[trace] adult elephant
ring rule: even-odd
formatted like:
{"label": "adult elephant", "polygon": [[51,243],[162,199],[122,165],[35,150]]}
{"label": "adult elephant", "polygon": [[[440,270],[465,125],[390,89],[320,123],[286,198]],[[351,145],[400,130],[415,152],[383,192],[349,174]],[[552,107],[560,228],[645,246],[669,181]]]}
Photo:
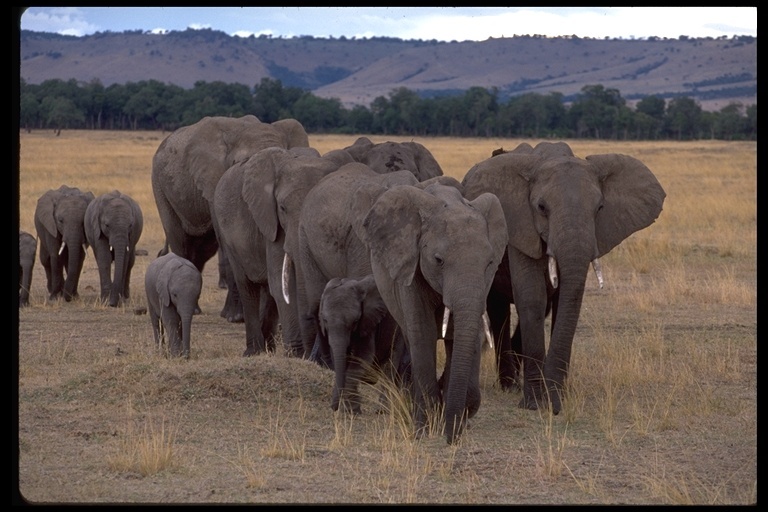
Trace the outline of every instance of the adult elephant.
{"label": "adult elephant", "polygon": [[[309,146],[308,137],[302,125],[294,119],[287,119],[265,124],[251,114],[239,118],[221,117],[206,117],[194,124],[177,129],[163,141],[154,155],[152,171],[152,188],[169,249],[189,260],[202,272],[205,264],[217,251],[219,246],[212,214],[214,196],[217,183],[226,170],[236,163],[243,162],[258,151],[270,147],[289,148]],[[242,311],[233,278],[229,278],[227,300],[220,314],[232,322],[243,321]],[[220,273],[224,273],[227,266],[227,254],[219,253]]]}
{"label": "adult elephant", "polygon": [[[88,245],[84,228],[84,218],[87,207],[94,198],[94,194],[89,191],[84,192],[77,188],[63,185],[58,189],[46,191],[38,200],[34,218],[37,235],[40,242],[39,259],[46,273],[47,285],[50,301],[62,296],[67,302],[78,296],[78,285]],[[66,270],[66,280],[63,278]]]}
{"label": "adult elephant", "polygon": [[321,298],[327,282],[333,278],[361,278],[371,273],[369,250],[354,234],[351,227],[356,220],[353,206],[356,201],[372,203],[373,195],[379,194],[389,186],[404,184],[416,185],[420,182],[410,170],[404,170],[380,174],[363,163],[353,162],[341,167],[320,180],[306,196],[300,215],[298,237],[298,264],[294,264],[297,289],[297,305],[305,353],[315,352],[317,362],[322,366],[333,367],[328,340],[323,336],[318,336],[319,322],[318,310]]}
{"label": "adult elephant", "polygon": [[[519,404],[521,408],[535,409],[548,401],[555,415],[561,410],[562,394],[569,367],[573,340],[580,312],[588,268],[592,262],[602,287],[599,259],[631,234],[652,224],[660,213],[666,194],[654,175],[642,162],[630,156],[619,154],[600,154],[578,159],[567,144],[542,142],[534,148],[527,144],[520,145],[513,152],[498,154],[470,168],[463,181],[465,196],[470,199],[486,192],[498,195],[505,213],[509,234],[506,257],[509,263],[501,268],[489,297],[488,311],[495,332],[501,387],[508,388],[514,384],[519,364],[523,361],[523,396]],[[498,326],[508,323],[510,302],[515,304],[519,320],[512,338]],[[551,312],[550,348],[545,352],[544,319]]]}
{"label": "adult elephant", "polygon": [[[140,206],[133,198],[116,190],[97,196],[89,205],[85,211],[84,223],[86,236],[95,254],[100,280],[100,298],[112,307],[117,307],[122,299],[130,298],[130,282],[131,272],[135,262],[135,249],[143,229],[143,216]],[[114,278],[110,275],[113,270]]]}
{"label": "adult elephant", "polygon": [[[410,353],[417,433],[422,432],[427,422],[427,413],[443,400],[446,440],[451,444],[460,436],[467,419],[477,412],[481,399],[479,383],[481,348],[484,334],[482,317],[485,310],[487,296],[507,244],[507,228],[500,202],[494,194],[481,194],[470,201],[464,198],[459,188],[433,182],[423,188],[412,186],[394,186],[380,194],[371,207],[357,202],[355,210],[361,220],[353,224],[356,233],[369,249],[372,270],[379,291],[388,309],[404,332]],[[451,312],[453,336],[445,336],[446,361],[442,378],[442,393],[436,377],[436,348],[445,309]]]}
{"label": "adult elephant", "polygon": [[[353,160],[344,150],[334,150],[322,156],[313,148],[294,148],[290,150],[274,147],[262,150],[227,170],[218,182],[213,203],[220,241],[228,255],[230,267],[242,304],[245,319],[246,345],[244,356],[253,355],[274,347],[271,341],[279,318],[284,346],[290,354],[304,356],[295,300],[290,300],[291,293],[295,296],[295,276],[290,276],[291,268],[285,267],[286,275],[283,279],[284,257],[298,253],[298,230],[299,216],[304,199],[310,189],[323,177]],[[283,293],[283,284],[292,288]]]}
{"label": "adult elephant", "polygon": [[25,307],[29,305],[29,299],[33,272],[37,248],[37,240],[33,235],[20,229],[19,234],[19,307]]}
{"label": "adult elephant", "polygon": [[441,167],[430,151],[422,144],[415,142],[393,142],[389,141],[375,144],[367,137],[360,137],[350,146],[344,148],[352,157],[356,161],[367,165],[376,172],[383,173],[405,170],[411,171],[420,182],[444,174]]}

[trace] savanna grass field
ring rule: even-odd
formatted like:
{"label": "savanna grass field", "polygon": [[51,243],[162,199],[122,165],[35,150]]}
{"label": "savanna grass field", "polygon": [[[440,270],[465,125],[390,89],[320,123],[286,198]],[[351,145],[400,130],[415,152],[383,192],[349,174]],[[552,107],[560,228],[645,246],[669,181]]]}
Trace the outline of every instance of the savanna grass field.
{"label": "savanna grass field", "polygon": [[[149,181],[153,155],[168,132],[67,131],[20,132],[18,195],[20,228],[33,234],[35,203],[42,194],[63,184],[100,194],[116,189],[133,197],[143,209],[144,228],[127,303],[114,309],[98,303],[98,271],[89,248],[76,302],[47,302],[45,271],[36,261],[29,307],[18,310],[18,351],[14,353],[18,396],[18,444],[15,450],[16,493],[26,503],[184,503],[543,504],[736,505],[757,503],[756,264],[756,142],[713,141],[567,141],[577,156],[616,152],[637,157],[653,171],[668,194],[657,222],[634,234],[601,259],[606,283],[602,290],[590,273],[574,344],[564,409],[559,415],[516,408],[521,392],[504,392],[497,386],[492,350],[484,352],[481,370],[482,406],[459,442],[450,446],[437,431],[420,440],[412,439],[407,396],[383,383],[390,405],[378,414],[378,391],[366,385],[362,415],[350,416],[330,410],[333,372],[278,352],[244,358],[244,324],[229,323],[219,315],[227,291],[219,288],[216,257],[205,266],[201,313],[193,318],[190,360],[168,359],[155,350],[149,318],[134,311],[146,306],[143,275],[165,240]],[[539,140],[416,138],[432,152],[447,174],[461,180],[468,169],[500,147],[510,150],[523,141],[535,145]],[[351,145],[358,136],[310,135],[310,145],[323,152]],[[412,140],[370,135],[373,142]]]}

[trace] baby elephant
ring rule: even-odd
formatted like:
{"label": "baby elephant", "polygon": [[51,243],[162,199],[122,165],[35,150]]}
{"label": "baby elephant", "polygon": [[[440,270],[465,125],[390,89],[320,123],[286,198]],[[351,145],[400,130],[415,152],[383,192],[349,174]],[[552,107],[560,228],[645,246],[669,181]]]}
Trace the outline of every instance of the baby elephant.
{"label": "baby elephant", "polygon": [[372,274],[361,279],[349,278],[333,278],[327,284],[322,295],[319,310],[320,334],[327,337],[331,351],[335,376],[331,405],[334,412],[341,407],[356,414],[361,412],[361,399],[358,389],[360,381],[371,384],[376,383],[382,371],[401,384],[407,383],[409,360],[405,342],[396,323],[389,313],[380,295]]}
{"label": "baby elephant", "polygon": [[29,299],[32,277],[36,254],[37,244],[37,240],[34,236],[20,229],[19,234],[19,307],[24,307],[29,305]]}
{"label": "baby elephant", "polygon": [[190,261],[171,252],[150,262],[145,274],[145,286],[149,316],[158,348],[162,348],[164,337],[168,344],[171,356],[189,358],[191,321],[202,289],[202,277],[200,272]]}

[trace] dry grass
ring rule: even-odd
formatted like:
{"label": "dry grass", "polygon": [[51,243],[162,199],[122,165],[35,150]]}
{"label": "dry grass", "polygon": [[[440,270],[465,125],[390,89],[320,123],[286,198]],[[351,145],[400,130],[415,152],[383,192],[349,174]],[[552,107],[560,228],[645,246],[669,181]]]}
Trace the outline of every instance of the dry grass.
{"label": "dry grass", "polygon": [[[18,488],[25,499],[38,503],[428,503],[527,504],[749,504],[757,501],[756,342],[756,143],[714,141],[624,143],[569,141],[577,156],[618,151],[638,157],[655,172],[668,194],[661,217],[651,227],[635,234],[603,259],[604,289],[590,275],[574,347],[566,400],[561,415],[517,409],[520,393],[504,393],[496,386],[492,353],[484,352],[481,370],[482,406],[461,441],[449,447],[435,429],[422,439],[414,439],[407,395],[385,381],[379,389],[363,385],[363,415],[355,416],[330,411],[332,372],[279,353],[243,359],[244,325],[227,323],[219,314],[226,291],[218,289],[215,259],[204,269],[203,312],[193,322],[191,359],[169,360],[155,350],[148,318],[134,314],[134,308],[145,305],[143,273],[164,240],[150,185],[151,158],[165,134],[153,132],[64,132],[58,137],[48,132],[20,133],[19,211],[21,228],[34,234],[33,213],[39,195],[64,183],[99,194],[116,188],[138,200],[146,222],[138,248],[149,254],[137,259],[127,306],[107,308],[98,302],[98,275],[92,253],[86,259],[78,302],[46,302],[44,269],[37,262],[29,307],[19,311],[18,376]],[[522,140],[419,139],[433,152],[447,174],[458,178],[497,147],[512,149]],[[310,136],[310,143],[322,152],[352,144],[356,136]],[[387,398],[379,414],[381,388]]]}

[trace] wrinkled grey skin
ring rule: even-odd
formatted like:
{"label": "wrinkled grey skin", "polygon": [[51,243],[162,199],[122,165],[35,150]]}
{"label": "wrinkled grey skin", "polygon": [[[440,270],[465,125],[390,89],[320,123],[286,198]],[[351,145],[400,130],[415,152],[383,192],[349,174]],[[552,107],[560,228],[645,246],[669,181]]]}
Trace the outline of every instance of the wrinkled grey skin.
{"label": "wrinkled grey skin", "polygon": [[245,357],[274,348],[273,335],[279,320],[284,347],[289,353],[300,357],[304,355],[295,297],[295,274],[289,281],[294,300],[287,303],[283,297],[282,278],[284,255],[298,253],[298,230],[299,216],[305,195],[321,178],[353,159],[343,150],[332,151],[322,156],[313,148],[267,148],[255,154],[245,161],[234,165],[224,173],[217,185],[213,203],[220,241],[228,255],[233,277],[241,300],[245,320],[246,342]]}
{"label": "wrinkled grey skin", "polygon": [[20,229],[19,234],[19,307],[25,307],[29,305],[29,299],[33,272],[37,248],[37,240],[34,236]]}
{"label": "wrinkled grey skin", "polygon": [[[446,439],[450,445],[461,435],[467,419],[477,412],[481,400],[479,382],[481,347],[484,334],[482,320],[488,293],[508,240],[506,223],[498,198],[492,194],[482,194],[470,201],[463,197],[459,187],[434,183],[422,188],[411,186],[395,186],[380,194],[361,222],[354,225],[356,232],[370,250],[371,265],[377,286],[388,309],[405,333],[411,360],[417,434],[422,434],[427,422],[427,412],[443,401]],[[452,336],[445,336],[446,360],[440,389],[436,376],[436,350],[445,308],[451,311]]]}
{"label": "wrinkled grey skin", "polygon": [[352,146],[344,148],[352,157],[356,161],[367,165],[378,173],[385,173],[403,170],[409,170],[416,176],[418,181],[425,181],[434,177],[443,175],[442,168],[428,149],[420,143],[414,142],[393,142],[389,141],[375,144],[366,137],[359,137]]}
{"label": "wrinkled grey skin", "polygon": [[[205,264],[219,249],[214,219],[212,215],[214,195],[217,183],[226,170],[236,163],[243,162],[258,151],[270,147],[291,148],[309,146],[307,133],[296,119],[284,119],[271,124],[262,122],[251,114],[240,118],[218,117],[206,117],[194,124],[176,130],[162,142],[153,158],[152,187],[159,214],[170,250],[190,260],[202,272]],[[229,293],[220,315],[232,322],[243,322],[243,314],[233,277],[226,276],[228,265],[226,254],[219,253],[220,273],[224,273]]]}
{"label": "wrinkled grey skin", "polygon": [[361,397],[359,391],[360,382],[375,384],[379,375],[384,374],[393,382],[406,387],[409,379],[409,358],[404,339],[388,311],[377,288],[372,274],[359,279],[353,278],[334,278],[328,281],[322,296],[319,309],[320,329],[329,342],[334,366],[335,378],[332,394],[331,408],[335,411],[341,409],[357,414],[361,414]]}
{"label": "wrinkled grey skin", "polygon": [[[420,184],[411,171],[404,170],[381,174],[364,164],[354,162],[345,165],[322,179],[308,192],[300,215],[299,228],[299,263],[295,264],[297,291],[297,304],[305,353],[309,353],[316,346],[317,357],[312,357],[322,366],[333,367],[326,337],[318,336],[318,309],[321,296],[327,282],[334,277],[350,277],[361,278],[371,273],[369,250],[352,232],[352,223],[362,221],[362,215],[354,213],[354,203],[370,206],[377,195],[390,186],[401,184]],[[421,183],[430,183],[436,180],[445,180],[460,185],[455,179],[444,176],[439,176]]]}
{"label": "wrinkled grey skin", "polygon": [[[661,212],[666,193],[651,171],[636,158],[619,154],[588,155],[585,159],[575,157],[567,144],[542,142],[534,148],[527,144],[520,145],[514,151],[493,156],[470,169],[463,180],[465,197],[472,198],[484,192],[493,192],[499,197],[506,216],[509,235],[505,266],[500,267],[488,300],[488,311],[495,337],[500,381],[504,389],[512,388],[520,382],[520,365],[523,364],[523,396],[518,407],[532,409],[548,403],[555,415],[561,410],[562,397],[590,262],[604,255],[631,234],[652,224]],[[509,335],[509,306],[513,302],[520,320],[511,339]],[[549,256],[556,260],[557,288],[550,283],[548,268]],[[552,312],[549,348],[545,353],[545,317]]]}
{"label": "wrinkled grey skin", "polygon": [[[59,189],[48,191],[39,198],[36,208],[34,220],[38,238],[40,242],[39,257],[46,273],[49,300],[55,300],[62,295],[67,302],[78,296],[78,285],[88,244],[84,230],[84,218],[87,207],[94,198],[93,192],[81,192],[78,188],[62,185]],[[66,271],[66,281],[64,276]]]}
{"label": "wrinkled grey skin", "polygon": [[147,268],[145,275],[145,287],[149,317],[153,330],[155,343],[160,350],[166,342],[171,357],[181,357],[188,359],[190,355],[191,324],[202,288],[202,276],[199,270],[188,260],[173,253],[168,253],[152,261]]}
{"label": "wrinkled grey skin", "polygon": [[[122,299],[130,299],[130,282],[131,272],[135,262],[135,249],[143,228],[143,215],[138,203],[129,196],[117,190],[97,196],[89,205],[85,214],[84,223],[87,239],[95,254],[100,280],[100,298],[112,307],[117,307]],[[114,278],[111,274],[114,269]]]}

